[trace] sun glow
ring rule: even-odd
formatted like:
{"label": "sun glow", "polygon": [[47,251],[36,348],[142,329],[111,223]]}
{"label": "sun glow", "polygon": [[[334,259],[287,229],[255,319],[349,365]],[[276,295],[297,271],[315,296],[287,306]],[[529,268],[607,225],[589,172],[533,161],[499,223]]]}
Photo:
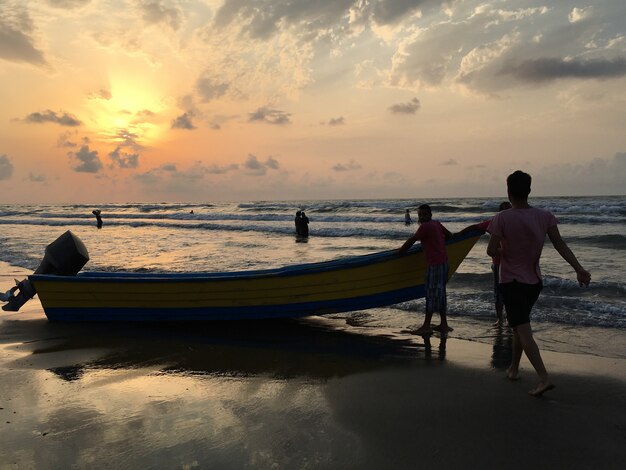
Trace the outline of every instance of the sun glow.
{"label": "sun glow", "polygon": [[126,77],[122,79],[110,78],[110,99],[101,99],[97,108],[94,125],[98,134],[106,141],[115,145],[142,146],[156,143],[167,128],[167,120],[163,120],[162,113],[166,110],[166,106],[156,90],[148,84]]}

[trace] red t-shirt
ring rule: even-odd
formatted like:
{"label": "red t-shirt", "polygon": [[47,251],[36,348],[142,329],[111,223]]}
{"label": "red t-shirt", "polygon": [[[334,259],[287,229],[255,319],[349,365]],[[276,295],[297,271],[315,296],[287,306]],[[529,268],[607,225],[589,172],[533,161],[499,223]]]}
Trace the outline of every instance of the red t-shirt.
{"label": "red t-shirt", "polygon": [[535,284],[541,280],[541,273],[539,265],[539,261],[547,232],[550,227],[557,225],[557,221],[553,214],[545,210],[531,207],[524,209],[511,209],[497,213],[488,228],[489,233],[502,237],[502,254],[500,264],[500,282],[504,283],[516,280],[522,283]]}
{"label": "red t-shirt", "polygon": [[416,232],[415,237],[416,239],[420,240],[425,255],[426,261],[428,265],[442,264],[448,262],[447,253],[445,247],[445,230],[442,224],[437,221],[431,220],[421,224]]}
{"label": "red t-shirt", "polygon": [[488,227],[491,222],[492,219],[488,219],[476,225],[477,230],[485,232],[487,231]]}

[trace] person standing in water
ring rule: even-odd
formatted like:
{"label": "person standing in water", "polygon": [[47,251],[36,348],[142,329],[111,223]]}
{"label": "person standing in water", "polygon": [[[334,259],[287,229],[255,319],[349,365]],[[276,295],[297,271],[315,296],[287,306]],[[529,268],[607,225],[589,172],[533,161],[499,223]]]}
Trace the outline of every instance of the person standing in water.
{"label": "person standing in water", "polygon": [[410,214],[409,209],[406,209],[405,214],[405,225],[408,226],[412,224],[412,220]]}
{"label": "person standing in water", "polygon": [[487,250],[490,256],[500,258],[500,285],[509,326],[513,329],[512,362],[507,371],[507,377],[511,380],[518,379],[521,356],[524,351],[539,377],[539,383],[529,394],[538,397],[555,387],[545,367],[538,347],[533,337],[530,321],[530,314],[543,286],[539,263],[546,235],[547,234],[556,250],[574,269],[580,286],[589,286],[591,274],[583,268],[560,235],[556,218],[549,211],[529,206],[528,199],[531,189],[531,175],[518,170],[507,177],[507,189],[512,208],[496,214],[487,230],[491,235]]}
{"label": "person standing in water", "polygon": [[309,219],[306,215],[304,211],[302,211],[300,215],[300,235],[303,237],[308,237],[309,235]]}
{"label": "person standing in water", "polygon": [[[500,261],[499,257],[492,257],[492,263],[491,268],[494,278],[494,302],[497,319],[493,326],[501,327],[504,323],[504,305],[501,290],[499,286],[499,279]],[[477,231],[483,234],[487,231],[489,225],[493,219],[491,218],[477,224],[471,225],[452,235],[456,237],[460,236],[472,231]],[[512,207],[509,201],[504,201],[499,206],[498,212],[509,209]]]}
{"label": "person standing in water", "polygon": [[103,224],[101,216],[101,211],[98,209],[92,211],[96,218],[97,226],[98,229],[101,229]]}
{"label": "person standing in water", "polygon": [[295,217],[294,221],[295,225],[296,234],[297,236],[301,236],[301,221],[300,223],[301,215],[301,211],[297,211]]}
{"label": "person standing in water", "polygon": [[[448,276],[448,260],[445,245],[445,240],[452,238],[452,234],[439,222],[432,219],[432,212],[429,205],[423,204],[418,207],[418,221],[420,225],[415,234],[408,239],[399,250],[399,254],[405,253],[416,241],[420,241],[426,258],[427,267],[424,286],[425,290],[426,303],[424,324],[415,332],[419,334],[431,334],[435,330],[445,333],[453,330],[447,324],[447,300],[446,287]],[[440,325],[431,327],[432,314],[436,312],[440,314],[441,320]]]}

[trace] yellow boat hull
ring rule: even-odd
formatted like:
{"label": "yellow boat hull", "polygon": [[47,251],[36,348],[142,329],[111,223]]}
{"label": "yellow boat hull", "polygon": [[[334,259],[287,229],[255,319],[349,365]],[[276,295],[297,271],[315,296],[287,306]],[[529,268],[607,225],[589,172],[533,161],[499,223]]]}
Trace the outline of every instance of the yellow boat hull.
{"label": "yellow boat hull", "polygon": [[[407,254],[400,256],[396,250],[319,263],[291,266],[277,269],[232,273],[153,274],[88,272],[73,276],[33,275],[29,277],[37,292],[45,312],[50,320],[131,321],[181,321],[295,317],[359,310],[387,305],[423,297],[426,262],[420,246],[415,246]],[[449,276],[453,274],[478,239],[477,234],[448,242]]]}

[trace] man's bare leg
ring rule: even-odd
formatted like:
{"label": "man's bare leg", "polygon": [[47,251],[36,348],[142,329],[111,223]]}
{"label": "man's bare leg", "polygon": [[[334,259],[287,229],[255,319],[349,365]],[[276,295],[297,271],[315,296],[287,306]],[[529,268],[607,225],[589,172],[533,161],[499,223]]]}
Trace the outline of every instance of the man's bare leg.
{"label": "man's bare leg", "polygon": [[553,389],[555,386],[551,381],[542,359],[539,349],[533,337],[530,322],[522,325],[518,325],[515,329],[523,349],[526,355],[538,374],[540,381],[537,387],[528,393],[534,396],[540,396],[547,391]]}
{"label": "man's bare leg", "polygon": [[497,319],[493,326],[503,326],[504,324],[503,309],[503,303],[500,301],[496,300],[495,304],[495,308]]}

